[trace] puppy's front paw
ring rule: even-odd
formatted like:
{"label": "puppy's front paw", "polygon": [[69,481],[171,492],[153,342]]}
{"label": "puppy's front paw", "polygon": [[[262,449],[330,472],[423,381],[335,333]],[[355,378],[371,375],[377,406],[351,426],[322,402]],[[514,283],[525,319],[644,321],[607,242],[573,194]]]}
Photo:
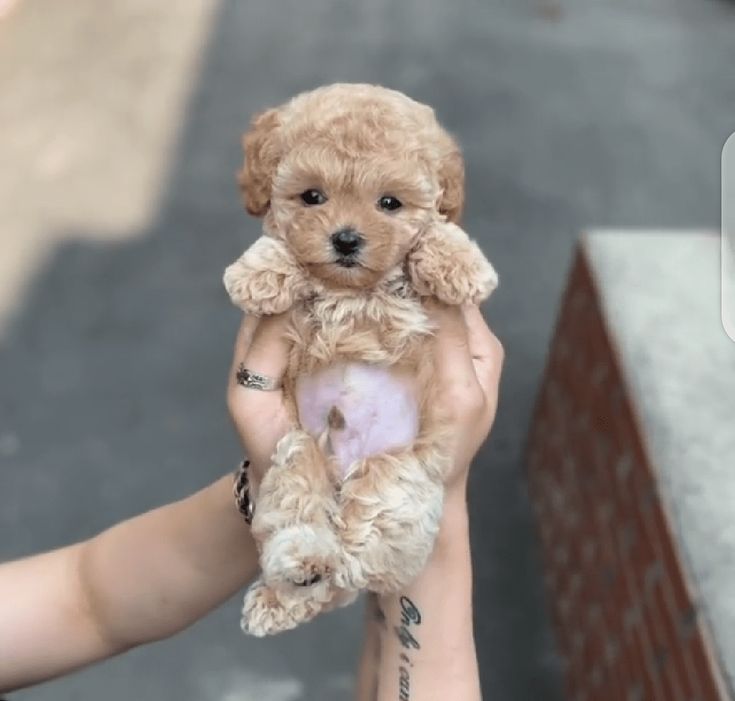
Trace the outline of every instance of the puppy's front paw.
{"label": "puppy's front paw", "polygon": [[262,236],[236,261],[225,269],[223,283],[233,303],[248,313],[259,314],[278,314],[287,311],[296,300],[306,295],[307,284],[302,272],[283,243],[268,236]]}
{"label": "puppy's front paw", "polygon": [[498,280],[497,274],[476,243],[470,239],[461,228],[450,222],[437,222],[422,234],[415,249],[408,257],[409,275],[418,293],[425,296],[433,296],[446,304],[457,305],[468,303],[478,304],[487,298],[497,286]]}
{"label": "puppy's front paw", "polygon": [[301,587],[309,587],[330,581],[335,566],[339,545],[336,535],[327,527],[300,524],[281,529],[265,542],[261,558],[261,563],[264,580],[275,587],[289,584]]}

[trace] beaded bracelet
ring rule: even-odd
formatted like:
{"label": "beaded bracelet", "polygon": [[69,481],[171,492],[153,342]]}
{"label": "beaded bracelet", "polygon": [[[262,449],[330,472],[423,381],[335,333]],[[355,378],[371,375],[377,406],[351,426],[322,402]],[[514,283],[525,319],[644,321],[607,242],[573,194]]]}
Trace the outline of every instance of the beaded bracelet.
{"label": "beaded bracelet", "polygon": [[244,459],[235,471],[235,477],[233,487],[233,491],[237,507],[247,524],[251,524],[253,519],[254,507],[250,497],[248,470],[250,463],[249,459]]}

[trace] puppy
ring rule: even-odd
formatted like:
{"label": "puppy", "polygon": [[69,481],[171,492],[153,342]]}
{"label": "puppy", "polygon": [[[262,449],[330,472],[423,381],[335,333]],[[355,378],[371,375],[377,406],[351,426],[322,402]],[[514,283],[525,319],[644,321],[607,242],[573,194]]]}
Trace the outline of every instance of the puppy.
{"label": "puppy", "polygon": [[286,104],[256,116],[243,140],[245,161],[239,180],[247,211],[263,219],[264,234],[225,272],[224,283],[233,302],[248,313],[266,315],[289,312],[290,357],[282,385],[293,427],[280,441],[256,495],[252,531],[260,549],[262,574],[245,595],[242,629],[259,636],[292,628],[329,608],[352,601],[361,588],[383,593],[400,590],[419,573],[432,549],[441,516],[448,438],[433,377],[433,328],[421,300],[430,296],[450,305],[482,302],[497,285],[497,273],[457,223],[463,206],[465,166],[458,146],[437,122],[433,110],[395,91],[372,85],[336,84],[299,95]]}

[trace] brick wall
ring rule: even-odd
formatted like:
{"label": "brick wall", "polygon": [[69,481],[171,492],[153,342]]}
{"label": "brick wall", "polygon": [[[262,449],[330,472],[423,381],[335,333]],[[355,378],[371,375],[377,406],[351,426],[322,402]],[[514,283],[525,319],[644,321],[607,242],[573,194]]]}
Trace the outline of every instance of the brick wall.
{"label": "brick wall", "polygon": [[580,247],[569,279],[531,429],[528,454],[529,488],[541,539],[548,598],[565,667],[567,694],[570,701],[614,700],[635,701],[716,701],[729,698],[683,569],[636,418],[604,320],[594,282],[584,251]]}

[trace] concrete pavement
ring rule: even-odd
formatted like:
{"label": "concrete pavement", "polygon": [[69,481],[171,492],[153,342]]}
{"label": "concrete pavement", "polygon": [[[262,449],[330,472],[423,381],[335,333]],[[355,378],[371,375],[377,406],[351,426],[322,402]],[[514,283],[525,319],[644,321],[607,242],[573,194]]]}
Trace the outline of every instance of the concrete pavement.
{"label": "concrete pavement", "polygon": [[[730,3],[662,0],[471,2],[310,2],[243,3],[229,0],[161,5],[144,0],[107,3],[24,0],[0,24],[0,121],[3,143],[0,260],[17,260],[2,270],[0,346],[0,559],[21,556],[88,537],[120,519],[186,495],[233,467],[239,453],[226,416],[222,393],[237,317],[220,284],[222,268],[258,233],[258,224],[242,212],[232,176],[240,161],[239,136],[252,113],[309,87],[338,80],[381,82],[432,104],[465,147],[468,169],[467,229],[480,240],[501,274],[501,286],[485,313],[506,347],[507,357],[498,422],[474,469],[471,490],[477,640],[485,698],[521,701],[561,699],[559,676],[544,608],[535,539],[523,478],[522,445],[575,235],[586,226],[717,226],[719,221],[719,151],[735,124],[735,89],[730,68],[735,62],[735,11]],[[349,699],[361,623],[356,609],[338,612],[287,635],[262,642],[244,638],[238,630],[239,597],[182,635],[9,698],[14,699],[187,699],[283,701]]]}

